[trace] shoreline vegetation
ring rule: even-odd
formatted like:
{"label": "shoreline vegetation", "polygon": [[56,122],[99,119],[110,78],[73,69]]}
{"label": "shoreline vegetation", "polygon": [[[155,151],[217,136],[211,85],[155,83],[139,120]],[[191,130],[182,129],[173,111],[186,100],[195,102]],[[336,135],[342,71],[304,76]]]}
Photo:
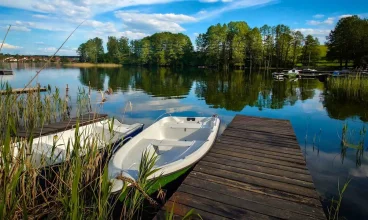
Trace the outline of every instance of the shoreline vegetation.
{"label": "shoreline vegetation", "polygon": [[321,45],[319,39],[310,35],[304,36],[300,30],[293,30],[288,26],[281,24],[274,26],[265,25],[261,27],[251,27],[244,21],[229,22],[228,24],[221,24],[211,25],[205,33],[198,34],[195,41],[195,47],[187,35],[180,33],[176,34],[168,32],[156,33],[138,40],[130,40],[125,37],[108,36],[106,54],[103,40],[97,37],[89,40],[78,47],[77,52],[81,62],[106,63],[114,63],[132,65],[173,67],[194,66],[223,69],[232,68],[236,69],[253,68],[292,68],[296,66],[316,67],[323,63],[328,67],[335,67],[346,68],[350,66],[363,69],[368,67],[368,28],[368,19],[361,19],[357,15],[340,19],[335,28],[326,38],[326,45]]}
{"label": "shoreline vegetation", "polygon": [[78,62],[80,63],[63,63],[64,66],[73,67],[82,67],[88,68],[92,67],[96,67],[113,68],[120,67],[124,66],[122,64],[110,63],[82,63]]}
{"label": "shoreline vegetation", "polygon": [[[20,96],[10,93],[0,96],[0,113],[3,117],[0,124],[0,219],[116,219],[139,219],[144,213],[144,204],[147,200],[152,207],[156,207],[158,199],[152,199],[146,192],[150,191],[153,181],[146,178],[154,171],[152,167],[156,159],[145,153],[142,158],[140,167],[139,178],[137,182],[130,179],[123,179],[126,187],[118,194],[111,194],[111,183],[108,175],[107,160],[112,153],[112,143],[103,135],[97,135],[93,128],[87,130],[79,129],[78,121],[74,131],[74,136],[61,140],[65,145],[65,151],[62,155],[65,162],[49,166],[48,162],[56,160],[60,156],[55,153],[42,153],[40,161],[36,158],[37,150],[32,150],[40,143],[34,143],[32,139],[38,137],[36,133],[26,138],[17,138],[16,133],[21,129],[26,129],[31,132],[50,123],[70,120],[69,112],[72,107],[70,98],[60,96],[60,90],[56,88],[55,90],[49,90],[45,95],[39,92],[32,92]],[[90,100],[85,90],[80,90],[77,94],[75,111],[77,116],[89,111]],[[12,88],[6,83],[2,83],[0,88],[9,90]],[[100,143],[107,143],[104,148],[100,149]],[[116,214],[115,206],[120,208]],[[60,149],[53,145],[53,150]],[[110,120],[111,128],[114,120]]]}

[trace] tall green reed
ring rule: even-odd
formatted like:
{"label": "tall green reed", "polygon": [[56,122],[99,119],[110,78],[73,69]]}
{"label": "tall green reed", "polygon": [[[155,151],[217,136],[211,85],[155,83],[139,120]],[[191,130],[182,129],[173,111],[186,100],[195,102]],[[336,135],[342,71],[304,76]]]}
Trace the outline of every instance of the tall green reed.
{"label": "tall green reed", "polygon": [[[110,191],[111,185],[108,173],[106,158],[110,158],[113,143],[105,138],[106,135],[98,133],[95,126],[81,127],[77,123],[72,135],[67,136],[65,131],[50,135],[53,140],[50,152],[36,152],[45,137],[39,138],[38,134],[34,134],[24,140],[13,136],[20,128],[32,129],[54,121],[64,120],[64,116],[67,112],[67,102],[61,96],[59,90],[54,90],[42,95],[38,92],[15,97],[10,93],[0,97],[3,101],[0,105],[0,111],[7,123],[1,122],[1,128],[4,132],[0,137],[0,219],[52,218],[63,219],[106,219],[111,217],[119,198],[123,200],[122,216],[126,219],[134,219],[142,213],[144,200],[155,201],[149,197],[147,192],[155,181],[148,181],[147,177],[157,171],[154,167],[156,158],[143,155],[140,168],[139,181],[125,180],[126,186],[119,197],[113,197]],[[86,94],[82,92],[76,96],[78,101],[76,112],[81,113],[89,110],[83,109],[89,103]],[[104,131],[113,135],[113,119],[106,126]],[[54,165],[50,165],[57,161],[59,157],[63,157],[64,162]],[[6,111],[13,108],[14,112]]]}
{"label": "tall green reed", "polygon": [[353,77],[333,77],[328,79],[326,84],[327,86],[328,94],[332,97],[341,100],[352,100],[356,102],[363,102],[364,104],[368,104],[368,77],[365,77],[358,74],[359,75],[357,75]]}
{"label": "tall green reed", "polygon": [[341,189],[340,188],[340,183],[338,180],[338,198],[337,200],[334,198],[331,199],[331,204],[329,208],[328,209],[328,219],[331,220],[338,220],[340,216],[339,217],[339,212],[341,207],[343,196],[348,187],[349,184],[351,180],[350,178],[348,181],[347,180]]}

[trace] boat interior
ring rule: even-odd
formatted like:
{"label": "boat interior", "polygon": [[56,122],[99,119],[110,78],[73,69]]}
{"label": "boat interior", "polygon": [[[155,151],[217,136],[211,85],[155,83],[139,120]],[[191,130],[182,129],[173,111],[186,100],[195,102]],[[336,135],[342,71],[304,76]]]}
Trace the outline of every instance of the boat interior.
{"label": "boat interior", "polygon": [[151,155],[157,156],[157,160],[155,166],[157,168],[161,168],[167,165],[178,161],[183,160],[197,150],[207,142],[210,135],[214,130],[216,121],[214,117],[206,118],[190,118],[166,117],[150,127],[137,136],[136,141],[132,141],[128,143],[115,155],[117,159],[116,164],[121,169],[121,162],[123,163],[122,167],[131,177],[136,178],[138,177],[138,173],[139,165],[143,152],[147,151]]}

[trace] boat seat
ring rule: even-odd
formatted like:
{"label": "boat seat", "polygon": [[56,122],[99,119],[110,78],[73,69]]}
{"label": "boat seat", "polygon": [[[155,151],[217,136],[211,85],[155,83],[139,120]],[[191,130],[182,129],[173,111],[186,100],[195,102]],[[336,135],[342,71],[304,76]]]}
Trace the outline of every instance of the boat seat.
{"label": "boat seat", "polygon": [[184,151],[194,145],[196,141],[183,141],[169,140],[165,140],[147,139],[149,144],[146,148],[146,150],[151,153],[149,154],[153,153],[157,155],[161,155],[173,149],[173,148],[177,148],[178,151]]}
{"label": "boat seat", "polygon": [[166,123],[165,126],[176,129],[185,129],[183,128],[190,129],[197,129],[202,128],[202,123]]}
{"label": "boat seat", "polygon": [[188,147],[194,144],[195,141],[184,141],[170,140],[164,139],[162,140],[150,139],[150,144],[157,146],[163,146],[180,147]]}

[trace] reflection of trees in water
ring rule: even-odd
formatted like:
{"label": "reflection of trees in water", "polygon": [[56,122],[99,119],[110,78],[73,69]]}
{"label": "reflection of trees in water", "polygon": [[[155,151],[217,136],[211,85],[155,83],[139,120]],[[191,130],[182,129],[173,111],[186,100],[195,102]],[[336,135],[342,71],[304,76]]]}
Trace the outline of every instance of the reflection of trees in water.
{"label": "reflection of trees in water", "polygon": [[90,83],[91,88],[95,90],[103,90],[104,88],[105,74],[103,70],[104,69],[96,68],[81,68],[80,71],[79,79],[82,84],[86,86],[89,86]]}
{"label": "reflection of trees in water", "polygon": [[329,116],[329,117],[337,119],[344,120],[351,117],[358,116],[362,121],[367,122],[368,120],[368,110],[367,112],[368,107],[358,103],[339,100],[334,98],[327,95],[324,98],[324,106],[326,109]]}
{"label": "reflection of trees in water", "polygon": [[331,95],[330,95],[328,91],[325,91],[324,99],[323,103],[329,116],[329,117],[341,120],[344,120],[348,118],[358,116],[362,121],[367,122],[368,122],[368,106],[361,103],[356,102],[338,98]]}
{"label": "reflection of trees in water", "polygon": [[108,85],[108,87],[113,89],[113,91],[121,90],[124,91],[128,90],[129,86],[133,83],[132,81],[132,77],[131,77],[136,71],[136,69],[130,68],[109,68],[111,69],[106,69],[104,70],[106,74],[109,78]]}
{"label": "reflection of trees in water", "polygon": [[138,68],[90,68],[80,69],[80,74],[79,79],[83,85],[88,86],[90,81],[92,90],[103,90],[105,77],[108,76],[108,86],[114,90],[112,91],[127,90],[130,88],[144,90],[146,93],[156,97],[174,98],[181,98],[188,95],[193,82],[194,78],[191,72],[181,73],[167,68],[151,69],[136,67]]}
{"label": "reflection of trees in water", "polygon": [[[167,68],[146,69],[148,68],[133,67],[135,68],[81,68],[79,79],[83,85],[88,86],[90,81],[92,89],[97,90],[102,90],[108,88],[103,88],[106,76],[108,76],[108,87],[110,87],[115,91],[133,89],[143,90],[148,94],[156,97],[173,98],[181,98],[188,95],[193,82],[196,82],[196,92],[197,97],[204,99],[207,104],[215,108],[223,108],[234,111],[241,111],[246,106],[258,107],[261,111],[263,108],[280,109],[287,105],[293,105],[299,100],[303,101],[315,97],[316,90],[324,91],[324,84],[316,80],[299,80],[295,82],[291,82],[287,80],[281,82],[275,81],[270,77],[270,74],[260,73],[255,73],[249,74],[242,71],[224,72],[218,72],[210,70],[199,70],[195,69],[184,72],[174,70]],[[359,103],[347,105],[343,102],[336,100],[329,96],[324,97],[324,104],[330,117],[342,119],[356,115],[360,116],[362,120],[368,121],[368,112]]]}
{"label": "reflection of trees in water", "polygon": [[[355,151],[355,158],[356,166],[359,167],[361,166],[362,159],[364,151],[364,147],[366,132],[367,131],[365,125],[361,128],[358,135],[353,131],[349,131],[349,128],[347,123],[345,123],[342,129],[341,142],[341,149],[340,153],[341,159],[342,164],[343,164],[348,150]],[[351,136],[358,136],[359,141],[354,141]],[[356,142],[359,144],[354,144],[352,143]]]}
{"label": "reflection of trees in water", "polygon": [[220,72],[206,71],[202,76],[200,80],[197,81],[196,88],[196,95],[201,98],[204,98],[207,104],[215,108],[226,108],[227,110],[240,111],[251,101],[256,102],[258,95],[254,95],[253,93],[248,93],[247,90],[249,90],[246,86],[246,78],[245,73],[241,71],[231,72],[233,73],[225,72]]}
{"label": "reflection of trees in water", "polygon": [[192,85],[194,78],[190,72],[180,73],[174,70],[167,68],[149,69],[141,68],[138,72],[134,74],[134,82],[133,87],[137,89],[142,89],[148,94],[156,97],[175,98],[182,98],[188,95]]}
{"label": "reflection of trees in water", "polygon": [[275,81],[270,77],[270,74],[258,73],[247,74],[242,71],[237,71],[225,73],[213,72],[210,71],[205,73],[203,77],[197,82],[196,91],[197,96],[205,99],[207,104],[212,106],[215,108],[224,108],[228,110],[241,111],[246,106],[256,106],[261,110],[264,108],[280,109],[287,105],[294,105],[299,100],[303,100],[313,98],[315,94],[315,89],[321,86],[318,81],[309,83],[303,81],[291,82],[287,80],[281,82]]}

